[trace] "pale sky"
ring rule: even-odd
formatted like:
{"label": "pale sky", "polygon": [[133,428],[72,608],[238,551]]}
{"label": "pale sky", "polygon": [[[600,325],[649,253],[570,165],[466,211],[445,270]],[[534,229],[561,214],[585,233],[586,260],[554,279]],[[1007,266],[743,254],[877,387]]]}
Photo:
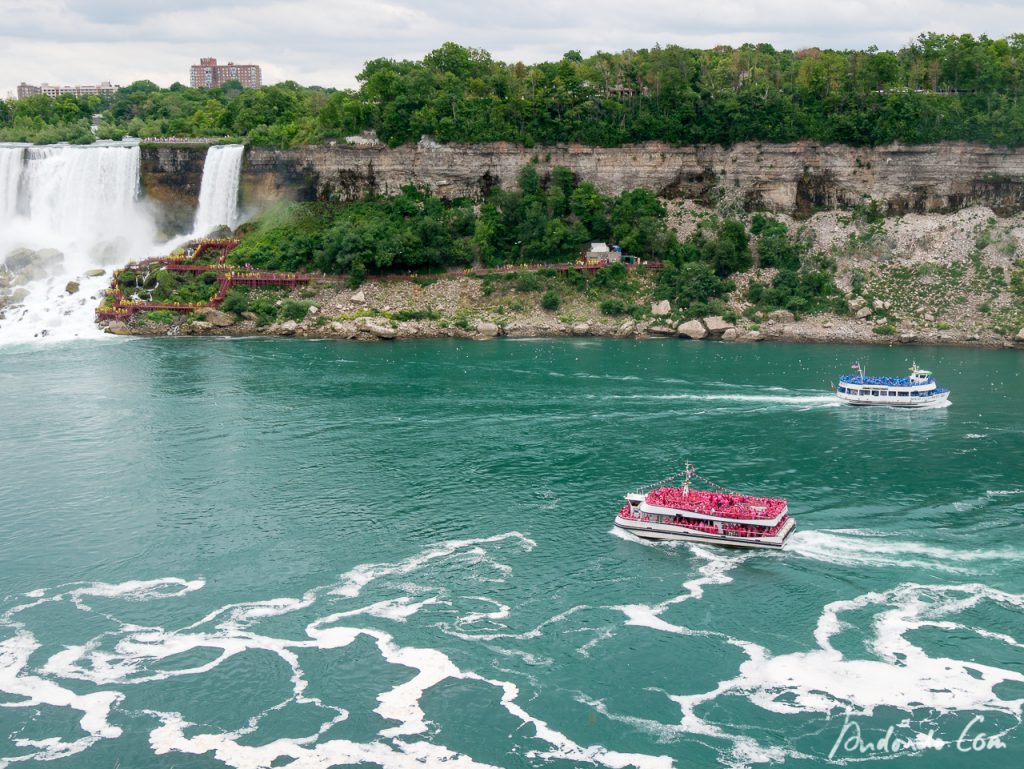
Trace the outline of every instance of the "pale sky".
{"label": "pale sky", "polygon": [[779,48],[825,47],[838,48],[899,48],[924,31],[985,34],[996,38],[1024,30],[1024,0],[651,0],[389,0],[165,0],[0,0],[0,97],[14,91],[18,83],[91,84],[106,80],[123,85],[144,78],[166,87],[177,81],[188,83],[189,66],[203,56],[262,65],[265,84],[290,79],[305,85],[353,87],[364,62],[371,58],[417,59],[446,41],[487,49],[497,60],[533,62],[558,59],[567,50],[578,49],[584,54],[674,44],[704,48],[716,45],[767,42]]}

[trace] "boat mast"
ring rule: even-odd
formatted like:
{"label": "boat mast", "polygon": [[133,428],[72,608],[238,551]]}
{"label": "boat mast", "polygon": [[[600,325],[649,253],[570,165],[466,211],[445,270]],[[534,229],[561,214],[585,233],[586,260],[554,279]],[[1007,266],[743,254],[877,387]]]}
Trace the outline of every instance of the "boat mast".
{"label": "boat mast", "polygon": [[683,488],[684,495],[689,495],[690,491],[691,479],[695,472],[695,468],[689,461],[685,461],[685,478]]}

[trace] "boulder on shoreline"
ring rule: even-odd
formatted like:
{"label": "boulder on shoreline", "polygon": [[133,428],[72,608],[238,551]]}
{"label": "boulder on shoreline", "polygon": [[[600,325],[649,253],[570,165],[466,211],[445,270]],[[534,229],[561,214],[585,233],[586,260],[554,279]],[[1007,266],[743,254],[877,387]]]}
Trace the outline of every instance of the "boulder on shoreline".
{"label": "boulder on shoreline", "polygon": [[795,316],[790,310],[780,309],[768,313],[767,317],[767,321],[770,322],[784,324],[795,322]]}
{"label": "boulder on shoreline", "polygon": [[499,326],[491,322],[482,321],[477,323],[476,328],[477,336],[480,338],[494,338],[498,336],[500,332]]}
{"label": "boulder on shoreline", "polygon": [[660,301],[651,303],[651,312],[652,316],[657,317],[668,316],[671,312],[671,305],[669,300],[662,300]]}
{"label": "boulder on shoreline", "polygon": [[707,330],[709,336],[713,338],[721,338],[724,333],[729,329],[734,328],[734,325],[720,316],[710,316],[702,319],[703,324]]}
{"label": "boulder on shoreline", "polygon": [[236,321],[236,317],[232,314],[211,308],[202,311],[206,321],[217,327],[226,327],[233,326]]}
{"label": "boulder on shoreline", "polygon": [[110,322],[105,329],[105,333],[116,335],[130,335],[132,331],[125,322],[117,320]]}
{"label": "boulder on shoreline", "polygon": [[379,339],[395,339],[398,335],[396,329],[389,325],[385,325],[372,318],[363,317],[358,319],[357,324],[357,328],[361,331]]}
{"label": "boulder on shoreline", "polygon": [[677,335],[681,337],[696,340],[700,340],[705,339],[708,335],[708,329],[698,320],[690,320],[679,325],[676,331]]}

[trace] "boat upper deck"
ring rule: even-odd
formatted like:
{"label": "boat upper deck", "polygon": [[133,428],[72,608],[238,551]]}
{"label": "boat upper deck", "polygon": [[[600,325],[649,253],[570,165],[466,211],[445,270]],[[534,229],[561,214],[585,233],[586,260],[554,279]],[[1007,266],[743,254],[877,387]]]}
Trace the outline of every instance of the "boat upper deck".
{"label": "boat upper deck", "polygon": [[786,499],[750,496],[741,494],[670,487],[661,487],[647,493],[643,500],[649,505],[722,518],[759,521],[776,519],[787,510]]}
{"label": "boat upper deck", "polygon": [[910,378],[902,377],[867,377],[859,375],[842,375],[839,379],[840,382],[846,384],[879,386],[898,387],[918,387],[924,385],[935,385],[934,379],[930,377],[915,381]]}

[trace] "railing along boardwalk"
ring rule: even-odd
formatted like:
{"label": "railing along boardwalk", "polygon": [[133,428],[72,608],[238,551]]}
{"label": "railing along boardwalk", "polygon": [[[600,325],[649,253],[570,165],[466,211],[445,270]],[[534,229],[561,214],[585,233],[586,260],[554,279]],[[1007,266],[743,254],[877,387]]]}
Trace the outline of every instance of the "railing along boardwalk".
{"label": "railing along boardwalk", "polygon": [[[294,273],[265,271],[225,264],[226,256],[241,242],[235,239],[201,241],[193,248],[189,248],[184,255],[152,257],[131,263],[114,272],[108,295],[109,303],[96,309],[96,320],[129,320],[135,313],[165,310],[177,312],[194,312],[218,307],[233,286],[257,288],[273,286],[295,288],[315,280],[327,282],[343,282],[346,276],[331,276],[320,273]],[[119,278],[125,271],[144,272],[151,269],[162,269],[171,272],[198,274],[212,272],[217,274],[218,290],[208,302],[196,303],[174,303],[134,300],[126,296],[120,287]],[[382,275],[379,279],[389,281],[439,280],[471,275],[477,277],[549,270],[561,273],[569,272],[594,273],[608,265],[608,261],[548,264],[536,263],[491,267],[451,268],[442,273],[415,273]],[[214,249],[220,252],[216,262],[203,264],[197,261]],[[660,269],[663,265],[658,260],[642,264],[648,269]],[[640,265],[626,264],[627,269],[634,269]]]}
{"label": "railing along boardwalk", "polygon": [[[238,285],[252,287],[278,286],[292,288],[307,284],[316,277],[310,274],[261,271],[225,264],[225,258],[238,244],[239,240],[204,240],[184,255],[171,257],[154,257],[129,264],[124,268],[114,272],[107,306],[102,306],[96,310],[96,320],[129,320],[135,313],[165,310],[179,312],[193,312],[218,307],[231,288]],[[133,299],[126,296],[120,286],[119,278],[125,271],[144,272],[151,269],[162,269],[172,272],[199,274],[213,272],[217,274],[218,290],[208,302],[194,303],[179,303],[155,302]],[[213,265],[195,262],[214,249],[219,251],[219,257]]]}

